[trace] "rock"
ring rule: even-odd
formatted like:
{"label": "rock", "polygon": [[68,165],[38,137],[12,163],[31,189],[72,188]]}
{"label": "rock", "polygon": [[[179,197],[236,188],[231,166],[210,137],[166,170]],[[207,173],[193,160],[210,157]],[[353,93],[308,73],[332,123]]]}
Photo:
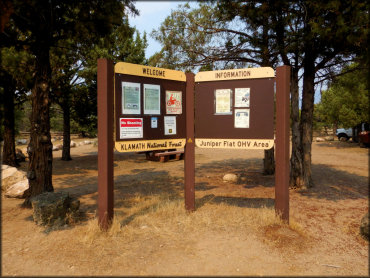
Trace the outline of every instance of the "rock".
{"label": "rock", "polygon": [[19,162],[24,162],[26,161],[26,157],[23,153],[22,150],[17,148],[16,151],[16,161]]}
{"label": "rock", "polygon": [[54,146],[53,144],[53,151],[57,151],[62,149],[63,148],[62,144],[59,144]]}
{"label": "rock", "polygon": [[240,180],[242,182],[246,182],[247,181],[247,177],[241,177]]}
{"label": "rock", "polygon": [[52,226],[62,226],[70,222],[70,217],[68,216],[73,216],[77,214],[80,204],[79,200],[75,198],[70,197],[68,193],[62,192],[46,192],[32,198],[31,197],[31,202],[33,209],[33,218],[37,225]]}
{"label": "rock", "polygon": [[334,141],[334,137],[332,136],[326,136],[324,137],[325,141]]}
{"label": "rock", "polygon": [[342,142],[344,142],[348,141],[348,138],[346,137],[340,137],[340,139],[338,139]]}
{"label": "rock", "polygon": [[72,148],[77,146],[76,142],[75,142],[71,140],[70,145],[71,149]]}
{"label": "rock", "polygon": [[223,180],[223,181],[228,182],[237,183],[238,181],[238,176],[235,174],[230,174],[232,173],[224,175]]}
{"label": "rock", "polygon": [[1,168],[2,172],[7,169],[11,167],[11,166],[3,164],[2,163]]}
{"label": "rock", "polygon": [[19,170],[15,167],[14,167],[7,165],[2,165],[2,180],[3,180],[13,175]]}
{"label": "rock", "polygon": [[5,170],[2,170],[2,177],[1,188],[3,191],[7,191],[8,188],[14,184],[19,182],[25,179],[27,180],[26,173],[23,171],[19,170],[15,167],[8,166]]}
{"label": "rock", "polygon": [[324,138],[318,137],[316,138],[316,142],[323,142],[326,140]]}
{"label": "rock", "polygon": [[16,145],[23,145],[27,144],[27,139],[20,139],[16,140]]}
{"label": "rock", "polygon": [[85,140],[83,143],[85,144],[83,145],[88,145],[93,143],[93,142],[89,140]]}
{"label": "rock", "polygon": [[8,187],[5,193],[5,196],[9,198],[24,198],[24,193],[29,187],[28,179],[24,179]]}
{"label": "rock", "polygon": [[366,213],[362,219],[361,218],[360,229],[360,233],[363,237],[369,241],[369,213]]}

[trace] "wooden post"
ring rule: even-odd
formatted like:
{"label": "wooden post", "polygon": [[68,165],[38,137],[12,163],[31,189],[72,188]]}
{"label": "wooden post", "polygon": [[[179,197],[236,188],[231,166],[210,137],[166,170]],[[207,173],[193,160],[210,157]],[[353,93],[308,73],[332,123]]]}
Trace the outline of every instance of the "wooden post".
{"label": "wooden post", "polygon": [[195,150],[194,127],[194,73],[186,73],[186,135],[185,156],[184,160],[185,178],[185,207],[187,211],[195,211]]}
{"label": "wooden post", "polygon": [[281,66],[276,69],[276,160],[275,183],[275,210],[277,214],[281,215],[282,220],[289,223],[289,157],[290,127],[290,108],[289,104],[290,88],[290,66]]}
{"label": "wooden post", "polygon": [[98,71],[97,75],[98,101],[98,222],[102,230],[107,230],[112,222],[113,216],[113,146],[113,91],[114,85],[113,80],[114,74],[113,63],[111,60],[103,59],[98,59]]}

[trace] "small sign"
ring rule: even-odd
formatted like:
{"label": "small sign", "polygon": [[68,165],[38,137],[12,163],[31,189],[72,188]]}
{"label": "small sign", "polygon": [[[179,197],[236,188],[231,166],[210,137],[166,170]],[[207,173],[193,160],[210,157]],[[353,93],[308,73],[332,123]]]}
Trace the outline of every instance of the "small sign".
{"label": "small sign", "polygon": [[141,118],[120,118],[120,139],[135,138],[143,138],[143,119]]}
{"label": "small sign", "polygon": [[250,88],[236,88],[235,91],[235,107],[250,107]]}
{"label": "small sign", "polygon": [[144,114],[149,114],[160,115],[160,85],[158,85],[144,84]]}
{"label": "small sign", "polygon": [[195,143],[197,147],[201,148],[224,149],[269,149],[273,147],[274,145],[274,139],[218,139],[214,139],[203,138],[199,139],[195,139]]}
{"label": "small sign", "polygon": [[165,135],[176,135],[176,116],[166,116],[164,117]]}
{"label": "small sign", "polygon": [[151,128],[158,128],[158,118],[156,117],[152,117],[151,120]]}
{"label": "small sign", "polygon": [[198,72],[195,76],[195,82],[215,81],[228,80],[245,79],[268,78],[274,78],[275,74],[274,70],[270,67],[262,67],[260,68],[255,68],[235,69],[223,70]]}
{"label": "small sign", "polygon": [[131,141],[119,141],[121,142],[116,141],[115,146],[116,150],[119,152],[134,152],[141,151],[162,150],[166,150],[174,148],[184,148],[186,143],[186,139],[163,139],[161,140],[143,140],[137,141],[139,140]]}
{"label": "small sign", "polygon": [[166,114],[182,114],[182,92],[180,91],[166,91]]}
{"label": "small sign", "polygon": [[219,89],[215,90],[215,114],[225,115],[226,114],[232,114],[231,107],[232,102],[231,100],[231,96],[232,90],[230,89]]}
{"label": "small sign", "polygon": [[234,127],[237,128],[249,128],[249,122],[250,116],[249,118],[250,113],[250,109],[235,109],[234,122]]}
{"label": "small sign", "polygon": [[138,83],[126,82],[122,82],[122,114],[140,114],[141,107],[140,106],[140,84]]}

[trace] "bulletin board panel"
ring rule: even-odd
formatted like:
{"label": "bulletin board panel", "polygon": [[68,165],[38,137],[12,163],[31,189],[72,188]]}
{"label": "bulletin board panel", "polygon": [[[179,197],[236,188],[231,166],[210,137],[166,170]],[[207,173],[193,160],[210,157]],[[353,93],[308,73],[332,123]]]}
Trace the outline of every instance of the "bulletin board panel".
{"label": "bulletin board panel", "polygon": [[[198,139],[206,138],[211,139],[267,139],[271,142],[274,138],[274,78],[259,78],[257,79],[249,79],[229,80],[198,82],[195,83],[195,137]],[[215,91],[222,89],[231,89],[232,100],[229,114],[216,114]],[[248,106],[242,107],[235,107],[235,88],[249,88],[250,97]],[[248,108],[249,116],[248,128],[235,128],[235,112],[247,110]]]}
{"label": "bulletin board panel", "polygon": [[[186,136],[185,123],[186,117],[185,112],[186,106],[185,101],[186,85],[185,81],[170,80],[161,78],[154,78],[127,74],[115,73],[115,144],[117,151],[123,152],[136,151],[142,151],[177,148],[183,148],[186,141]],[[122,85],[125,82],[135,83],[140,85],[140,103],[139,114],[123,114],[122,93]],[[150,113],[144,114],[144,86],[147,85],[160,85],[160,113]],[[131,119],[135,124],[135,119],[139,119],[142,123],[142,134],[141,138],[122,138],[120,130],[121,128],[121,119]],[[181,114],[168,114],[166,110],[166,91],[170,91],[181,92]],[[166,118],[172,120],[175,118],[176,124],[175,131],[172,127],[171,131],[176,134],[165,134],[165,122]]]}

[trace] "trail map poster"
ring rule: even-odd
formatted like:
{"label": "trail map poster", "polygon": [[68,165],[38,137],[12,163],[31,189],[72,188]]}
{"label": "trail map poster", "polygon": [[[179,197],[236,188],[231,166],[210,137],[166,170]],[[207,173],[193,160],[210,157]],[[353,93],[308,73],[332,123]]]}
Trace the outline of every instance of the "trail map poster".
{"label": "trail map poster", "polygon": [[250,88],[235,88],[235,107],[250,107]]}
{"label": "trail map poster", "polygon": [[140,83],[122,82],[122,114],[140,114],[141,107],[140,106]]}
{"label": "trail map poster", "polygon": [[144,114],[160,115],[160,85],[158,85],[144,84]]}

